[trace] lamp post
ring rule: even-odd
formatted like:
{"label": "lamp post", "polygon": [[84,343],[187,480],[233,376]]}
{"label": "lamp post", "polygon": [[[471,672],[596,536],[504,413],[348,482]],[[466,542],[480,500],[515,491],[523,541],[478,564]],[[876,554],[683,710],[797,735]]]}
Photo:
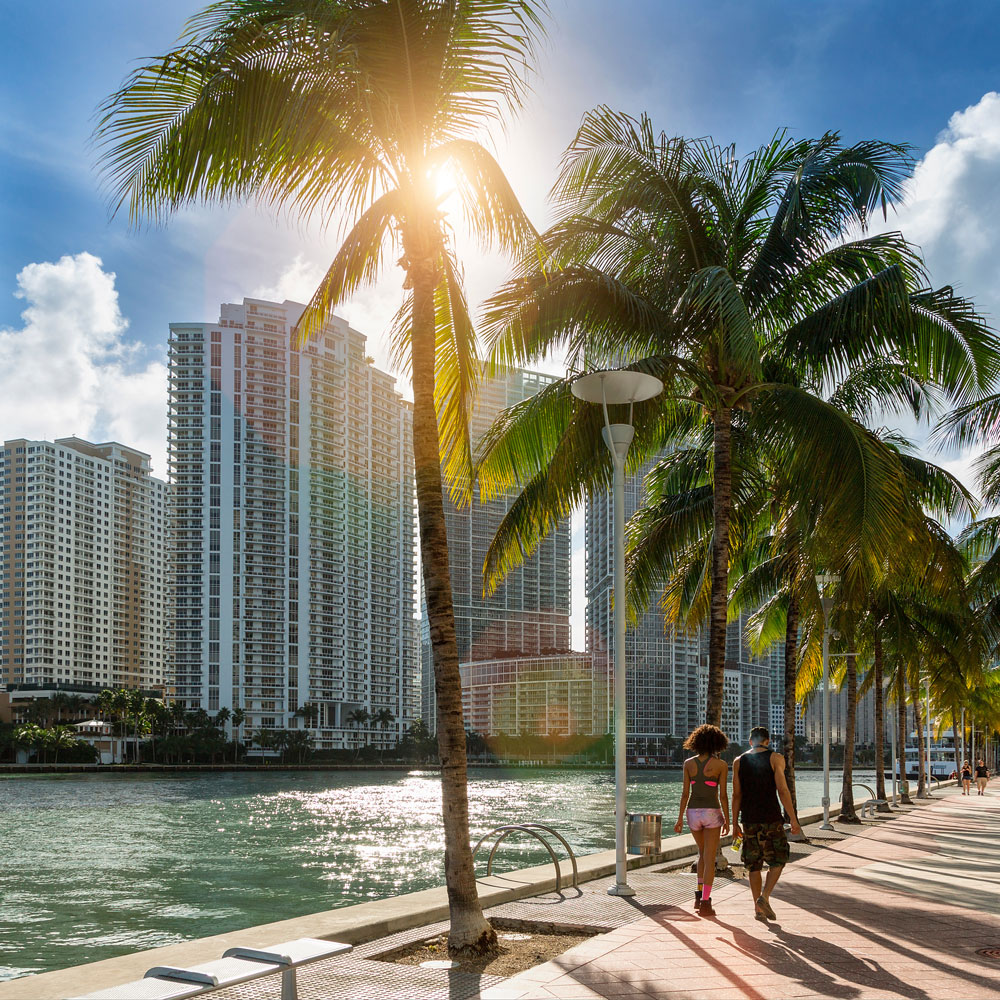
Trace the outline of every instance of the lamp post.
{"label": "lamp post", "polygon": [[892,777],[892,805],[897,806],[897,764],[896,760],[897,746],[897,729],[896,712],[890,711],[891,736],[890,753],[890,766]]}
{"label": "lamp post", "polygon": [[815,578],[823,609],[824,621],[822,660],[823,708],[823,754],[824,792],[822,801],[823,811],[823,820],[820,830],[834,830],[829,818],[830,810],[830,720],[829,681],[829,645],[830,629],[829,624],[833,606],[833,599],[827,592],[839,583],[840,577],[835,574],[817,574]]}
{"label": "lamp post", "polygon": [[[613,470],[614,570],[614,723],[616,814],[616,880],[609,894],[627,896],[634,895],[635,890],[628,886],[625,842],[626,804],[626,721],[624,504],[625,462],[634,434],[632,422],[632,404],[655,397],[664,389],[660,380],[648,374],[626,370],[597,371],[580,377],[572,383],[572,392],[579,399],[602,406],[604,421],[602,437],[611,454]],[[629,417],[627,423],[611,423],[607,407],[629,404]]]}

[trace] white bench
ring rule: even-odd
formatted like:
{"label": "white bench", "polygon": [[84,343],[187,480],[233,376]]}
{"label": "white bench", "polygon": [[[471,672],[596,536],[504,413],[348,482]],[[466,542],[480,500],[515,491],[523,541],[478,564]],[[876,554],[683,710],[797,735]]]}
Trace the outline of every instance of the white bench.
{"label": "white bench", "polygon": [[221,959],[186,968],[161,966],[149,969],[142,979],[78,997],[72,1000],[176,1000],[208,994],[226,987],[237,985],[278,973],[282,975],[281,1000],[297,1000],[296,968],[326,959],[350,950],[352,945],[316,939],[303,938],[264,949],[237,947],[228,949]]}

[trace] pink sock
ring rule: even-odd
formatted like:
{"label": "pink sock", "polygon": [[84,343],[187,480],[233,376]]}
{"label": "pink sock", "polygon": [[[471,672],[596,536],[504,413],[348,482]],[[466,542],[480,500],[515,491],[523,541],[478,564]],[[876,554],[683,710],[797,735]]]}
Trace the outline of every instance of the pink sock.
{"label": "pink sock", "polygon": [[711,894],[712,884],[707,884],[709,885],[705,885],[702,891],[702,900],[704,901],[709,899]]}

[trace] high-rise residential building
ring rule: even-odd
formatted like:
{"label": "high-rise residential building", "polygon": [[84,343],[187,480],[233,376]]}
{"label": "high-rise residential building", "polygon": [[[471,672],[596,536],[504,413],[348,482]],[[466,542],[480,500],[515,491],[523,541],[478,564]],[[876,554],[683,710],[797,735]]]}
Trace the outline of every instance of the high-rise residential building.
{"label": "high-rise residential building", "polygon": [[[635,625],[629,625],[626,634],[626,711],[629,751],[640,754],[658,754],[665,736],[684,737],[704,720],[708,680],[708,629],[680,630],[667,626],[655,601]],[[610,493],[591,494],[586,505],[585,540],[586,550],[587,648],[594,656],[595,674],[603,680],[610,731],[613,707],[614,621],[613,598],[613,501]],[[724,681],[722,727],[732,740],[741,739],[753,724],[768,724],[772,652],[758,658],[750,649],[744,634],[745,615],[727,629],[727,656]],[[631,517],[642,503],[643,482],[657,460],[653,458],[625,481],[625,518]]]}
{"label": "high-rise residential building", "polygon": [[238,304],[223,304],[219,322],[170,324],[169,458],[174,487],[172,514],[177,595],[175,696],[190,707],[244,709],[248,728],[312,728],[322,748],[344,747],[363,739],[392,743],[416,714],[419,665],[414,611],[415,519],[410,406],[396,390],[394,377],[376,368],[365,350],[366,338],[337,317],[305,346],[298,343],[296,326],[305,306],[247,298]]}
{"label": "high-rise residential building", "polygon": [[110,687],[162,689],[168,675],[169,653],[166,637],[171,601],[168,573],[167,484],[151,475],[148,454],[114,442],[97,444],[72,437],[48,441],[17,439],[5,441],[0,459],[0,680],[13,685],[48,685],[80,689]]}
{"label": "high-rise residential building", "polygon": [[595,698],[601,690],[595,680],[592,657],[586,653],[570,653],[495,659],[462,663],[461,668],[464,719],[467,727],[485,736],[527,734],[545,736],[600,736],[605,732],[604,719]]}
{"label": "high-rise residential building", "polygon": [[[490,542],[520,491],[514,490],[484,502],[476,485],[469,507],[456,508],[445,487],[445,511],[459,662],[569,651],[570,642],[570,572],[571,528],[568,520],[555,529],[523,564],[511,572],[491,596],[484,595],[483,569]],[[478,400],[470,422],[470,434],[475,444],[484,436],[501,411],[529,397],[556,380],[551,376],[517,369],[505,377],[489,380],[480,386]],[[433,732],[436,728],[436,704],[432,658],[425,624],[422,647],[421,717]]]}
{"label": "high-rise residential building", "polygon": [[[664,736],[685,734],[703,720],[704,708],[699,673],[704,658],[700,631],[686,632],[665,628],[663,615],[654,604],[626,633],[626,717],[630,752],[657,753],[657,744]],[[586,580],[586,643],[595,660],[595,673],[603,680],[604,700],[608,716],[607,731],[612,730],[614,656],[613,563],[614,528],[612,494],[595,492],[587,500],[585,516]],[[625,520],[637,510],[642,500],[643,481],[655,462],[651,460],[625,482]]]}

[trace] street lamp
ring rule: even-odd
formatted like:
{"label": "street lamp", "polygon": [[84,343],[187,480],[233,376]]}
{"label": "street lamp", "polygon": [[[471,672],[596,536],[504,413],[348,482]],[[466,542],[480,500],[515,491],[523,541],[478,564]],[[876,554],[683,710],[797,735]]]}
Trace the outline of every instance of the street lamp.
{"label": "street lamp", "polygon": [[[625,370],[607,370],[581,376],[572,383],[572,392],[579,399],[602,406],[604,421],[602,437],[611,454],[613,467],[614,545],[614,722],[616,810],[616,881],[609,894],[631,896],[636,892],[627,883],[625,832],[626,814],[626,726],[624,505],[625,461],[634,433],[632,422],[632,404],[653,398],[663,390],[662,382],[656,377],[640,372]],[[607,406],[629,404],[629,418],[627,423],[611,423]]]}
{"label": "street lamp", "polygon": [[817,574],[815,578],[822,605],[824,617],[822,660],[823,674],[823,754],[824,792],[822,801],[823,811],[823,820],[820,830],[834,830],[829,818],[830,810],[830,720],[829,681],[829,655],[830,619],[833,607],[833,599],[829,592],[839,583],[840,577],[835,574]]}
{"label": "street lamp", "polygon": [[924,798],[931,798],[932,763],[931,742],[930,697],[930,680],[929,675],[925,680],[925,715],[926,751],[925,782]]}

